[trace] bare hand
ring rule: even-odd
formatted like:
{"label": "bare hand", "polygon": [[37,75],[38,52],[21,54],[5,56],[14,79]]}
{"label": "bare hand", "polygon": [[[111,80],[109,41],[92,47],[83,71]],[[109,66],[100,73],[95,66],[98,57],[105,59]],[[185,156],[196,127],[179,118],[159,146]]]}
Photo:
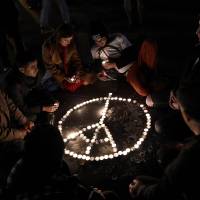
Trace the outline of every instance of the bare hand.
{"label": "bare hand", "polygon": [[169,105],[170,107],[175,110],[179,110],[179,106],[176,98],[173,92],[173,91],[170,92]]}
{"label": "bare hand", "polygon": [[57,110],[59,106],[59,102],[55,102],[57,103],[53,103],[55,104],[51,106],[43,106],[42,111],[46,112],[51,113],[55,112]]}

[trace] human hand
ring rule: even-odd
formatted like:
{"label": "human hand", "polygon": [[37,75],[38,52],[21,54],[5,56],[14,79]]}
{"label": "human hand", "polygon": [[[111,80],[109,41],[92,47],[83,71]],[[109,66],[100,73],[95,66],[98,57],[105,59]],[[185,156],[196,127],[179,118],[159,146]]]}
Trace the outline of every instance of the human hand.
{"label": "human hand", "polygon": [[136,177],[136,179],[132,179],[134,180],[129,184],[129,192],[131,196],[131,197],[135,197],[137,194],[139,190],[142,186],[144,186],[143,182],[140,180],[139,181]]}
{"label": "human hand", "polygon": [[24,125],[24,129],[29,133],[32,129],[34,126],[34,122],[30,121],[26,121],[28,122]]}
{"label": "human hand", "polygon": [[106,61],[102,61],[102,66],[106,69],[111,69],[116,68],[116,64],[113,62]]}
{"label": "human hand", "polygon": [[43,106],[42,111],[46,112],[51,113],[55,112],[57,110],[59,106],[59,102],[55,102],[53,105],[49,106]]}
{"label": "human hand", "polygon": [[173,91],[171,91],[170,94],[169,101],[169,105],[172,109],[177,110],[179,110],[179,106],[176,98]]}

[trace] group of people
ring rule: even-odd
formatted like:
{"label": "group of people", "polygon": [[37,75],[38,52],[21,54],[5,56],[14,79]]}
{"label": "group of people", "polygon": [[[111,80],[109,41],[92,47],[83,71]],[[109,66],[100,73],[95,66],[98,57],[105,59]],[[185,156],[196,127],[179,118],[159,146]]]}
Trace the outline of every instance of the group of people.
{"label": "group of people", "polygon": [[[91,38],[93,42],[91,53],[93,60],[92,69],[87,70],[83,65],[78,52],[73,28],[67,21],[56,29],[49,38],[45,40],[42,46],[42,62],[45,67],[44,71],[38,66],[40,60],[32,50],[22,50],[17,55],[15,67],[7,76],[4,90],[0,90],[0,175],[4,187],[0,197],[7,199],[80,199],[120,199],[115,193],[103,191],[86,186],[76,177],[72,175],[63,159],[64,145],[60,132],[49,123],[53,114],[59,107],[59,103],[53,92],[58,90],[74,92],[81,87],[93,84],[96,80],[103,81],[116,81],[122,78],[128,81],[137,94],[146,97],[147,106],[154,108],[159,102],[154,101],[154,93],[159,96],[167,87],[157,82],[158,50],[157,44],[154,40],[148,39],[142,41],[138,48],[127,39],[125,35],[118,33],[110,34],[101,22],[95,21],[91,23]],[[183,137],[174,143],[179,149],[177,154],[165,164],[163,176],[158,179],[146,176],[136,176],[129,186],[130,198],[135,199],[148,200],[163,199],[190,200],[199,199],[198,184],[193,183],[200,178],[198,157],[200,144],[199,139],[200,130],[199,105],[200,97],[198,90],[200,86],[199,77],[200,51],[198,42],[191,61],[188,65],[185,73],[179,82],[168,95],[170,107],[177,111],[180,123],[177,130],[183,132]],[[170,114],[168,118],[174,120],[158,120],[155,124],[155,129],[159,134],[168,136],[166,132],[176,135],[173,130],[175,126],[172,122],[177,120]],[[197,28],[197,35],[200,41],[200,28]],[[184,140],[190,135],[190,140]]]}
{"label": "group of people", "polygon": [[[112,81],[117,80],[120,76],[124,76],[130,67],[135,57],[135,52],[130,51],[133,47],[126,37],[121,34],[110,35],[102,24],[98,22],[92,25],[92,37],[94,45],[91,49],[91,54],[94,55],[94,63],[100,62],[99,68],[94,68],[87,72],[83,66],[79,54],[77,50],[74,36],[74,32],[70,24],[64,24],[58,27],[56,31],[48,38],[44,42],[42,46],[42,62],[35,52],[30,49],[21,51],[17,53],[14,67],[8,74],[5,80],[3,89],[1,89],[1,110],[0,114],[1,120],[0,140],[1,178],[1,184],[6,185],[5,194],[7,199],[11,193],[17,195],[22,193],[21,188],[18,192],[16,185],[24,184],[24,188],[31,179],[30,177],[22,183],[17,182],[22,180],[21,171],[19,172],[20,176],[19,180],[15,180],[17,183],[14,187],[11,183],[11,178],[6,179],[14,173],[11,169],[14,163],[19,159],[24,159],[24,152],[26,152],[26,145],[34,133],[46,131],[58,135],[58,129],[50,127],[49,123],[53,114],[59,107],[59,102],[55,97],[53,92],[58,89],[70,92],[75,92],[79,87],[93,83],[97,78],[101,81]],[[36,156],[30,155],[26,165],[30,170],[35,166],[34,171],[37,167],[32,164],[38,162],[38,169],[37,173],[41,175],[40,169],[46,170],[40,161],[31,159]],[[86,195],[89,196],[93,195],[98,196],[96,193],[100,193],[101,198],[105,198],[103,192],[84,188]],[[63,144],[59,148],[60,157],[56,170],[60,169],[60,163],[62,159],[64,151]],[[47,141],[43,141],[43,148],[52,149],[54,154],[54,148],[58,145],[48,146]],[[35,144],[41,155],[43,150],[42,147],[39,151],[39,144]],[[40,63],[44,63],[45,68],[44,70],[40,67]],[[55,171],[50,171],[48,176],[53,176]],[[100,74],[106,74],[103,80]],[[59,143],[62,138],[59,132]],[[35,141],[36,143],[45,139],[45,138]],[[17,161],[16,168],[21,165]],[[36,173],[32,178],[36,181]],[[25,179],[28,177],[27,174],[23,174]],[[70,173],[64,175],[69,177]],[[35,185],[32,185],[35,191]],[[68,180],[64,184],[68,184]],[[50,141],[49,145],[53,144]],[[31,152],[34,151],[31,147]],[[6,192],[11,190],[13,192]],[[48,163],[46,160],[44,163]],[[53,165],[53,163],[48,164]]]}
{"label": "group of people", "polygon": [[[200,110],[199,103],[199,92],[200,84],[199,80],[200,54],[199,48],[200,36],[200,20],[196,34],[198,38],[198,43],[196,44],[184,71],[178,83],[168,92],[169,99],[168,100],[169,106],[173,112],[166,113],[162,113],[162,117],[155,124],[155,131],[163,137],[165,137],[165,141],[168,145],[161,145],[162,150],[158,151],[158,155],[161,163],[164,170],[163,174],[160,178],[147,176],[139,176],[135,177],[129,186],[129,192],[133,199],[149,200],[154,199],[182,199],[186,200],[195,199],[199,199],[198,187],[194,180],[198,180],[200,175],[199,170],[198,171],[200,162],[198,161],[200,124],[199,117]],[[147,104],[151,107],[156,107],[157,103],[154,99],[152,94],[147,100]]]}

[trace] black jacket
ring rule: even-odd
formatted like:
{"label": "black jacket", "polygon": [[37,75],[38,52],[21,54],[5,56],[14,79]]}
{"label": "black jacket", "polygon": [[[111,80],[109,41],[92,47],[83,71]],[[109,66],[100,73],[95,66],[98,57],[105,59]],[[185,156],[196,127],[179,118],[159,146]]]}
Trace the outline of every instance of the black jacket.
{"label": "black jacket", "polygon": [[178,200],[182,199],[191,200],[199,200],[200,198],[199,186],[200,174],[200,161],[199,157],[200,153],[200,135],[195,138],[189,143],[187,145],[180,153],[176,159],[167,167],[163,176],[157,184],[153,185],[146,186],[141,189],[138,195],[138,199],[147,200]]}
{"label": "black jacket", "polygon": [[7,81],[7,87],[6,89],[9,96],[26,116],[31,120],[35,121],[36,119],[36,115],[42,111],[42,108],[39,102],[32,102],[35,100],[30,98],[30,94],[36,89],[40,89],[41,74],[39,73],[37,77],[35,78],[30,77],[26,76],[20,72],[18,71],[16,72],[14,72],[8,76]]}

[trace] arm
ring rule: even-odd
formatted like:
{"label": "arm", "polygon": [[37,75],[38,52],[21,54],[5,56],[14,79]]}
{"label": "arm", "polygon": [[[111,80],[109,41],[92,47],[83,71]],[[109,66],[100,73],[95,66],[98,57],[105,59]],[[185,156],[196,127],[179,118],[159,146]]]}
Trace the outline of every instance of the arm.
{"label": "arm", "polygon": [[116,62],[116,70],[120,72],[118,73],[125,73],[122,71],[129,69],[130,66],[128,66],[137,60],[137,50],[134,46],[130,46],[126,48],[121,51],[121,55],[120,57],[116,59],[115,64]]}
{"label": "arm", "polygon": [[99,50],[99,46],[98,48],[95,44],[91,49],[91,54],[93,59],[95,60],[96,59],[100,59]]}
{"label": "arm", "polygon": [[115,69],[120,73],[124,73],[129,69],[133,62],[137,60],[137,50],[135,46],[133,46],[125,36],[121,34],[118,34],[115,40],[117,46],[120,51],[120,55],[119,57],[109,61],[112,63]]}
{"label": "arm", "polygon": [[185,196],[189,190],[190,195],[198,191],[197,187],[199,186],[194,183],[194,179],[198,180],[199,176],[199,169],[200,165],[197,161],[196,158],[198,157],[199,153],[199,143],[198,145],[194,145],[190,148],[186,147],[170,165],[166,169],[164,174],[158,183],[156,184],[149,185],[141,184],[137,187],[135,191],[133,191],[135,195],[136,196],[140,199],[147,200],[161,199],[163,200],[176,199],[184,194]]}
{"label": "arm", "polygon": [[[1,116],[0,116],[2,121],[0,129],[0,140],[3,141],[7,141],[19,139],[23,139],[29,130],[28,131],[28,127],[31,128],[30,124],[27,119],[15,105],[12,101],[12,100],[8,98],[8,96],[4,93],[2,91],[2,97],[5,99],[1,102],[4,104],[5,104],[5,109],[7,110],[0,110]],[[10,115],[14,115],[13,116],[19,123],[19,124],[24,126],[24,128],[19,129],[15,129],[11,127],[11,119]],[[27,128],[26,129],[26,125],[28,125]]]}
{"label": "arm", "polygon": [[0,127],[0,141],[8,141],[17,140],[24,139],[24,138],[27,134],[27,130],[24,128],[19,129],[15,129],[7,127],[8,128],[2,127]]}
{"label": "arm", "polygon": [[9,95],[15,103],[24,114],[26,114],[26,116],[30,116],[34,114],[40,113],[42,109],[41,106],[28,106],[25,100],[24,99],[24,95],[22,89],[23,89],[19,84],[15,84],[15,85],[10,86],[8,90]]}
{"label": "arm", "polygon": [[118,43],[119,41],[119,47],[120,45],[121,49],[124,49],[133,45],[131,43],[123,34],[119,34],[117,37]]}
{"label": "arm", "polygon": [[72,67],[76,68],[76,72],[82,71],[80,70],[83,68],[81,60],[78,52],[76,48],[74,47],[73,46],[71,58],[69,61],[71,63]]}
{"label": "arm", "polygon": [[43,60],[45,67],[50,73],[56,81],[60,84],[62,84],[63,80],[65,79],[65,75],[63,71],[59,68],[58,64],[54,63],[52,60],[53,53],[53,49],[49,44],[48,46],[45,42],[42,47],[42,54]]}

